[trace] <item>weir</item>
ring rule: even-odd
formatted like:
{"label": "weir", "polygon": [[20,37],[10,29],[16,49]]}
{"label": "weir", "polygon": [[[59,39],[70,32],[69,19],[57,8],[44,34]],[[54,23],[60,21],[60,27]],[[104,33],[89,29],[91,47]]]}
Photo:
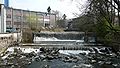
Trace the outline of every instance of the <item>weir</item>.
{"label": "weir", "polygon": [[24,46],[39,47],[53,48],[57,48],[63,50],[76,50],[83,49],[85,45],[86,46],[100,46],[103,44],[97,44],[96,42],[96,38],[94,33],[90,33],[89,31],[89,33],[81,32],[42,32],[38,33],[33,33],[33,38],[34,36],[33,41],[33,43],[31,44],[27,43],[29,44],[21,44],[19,45]]}
{"label": "weir", "polygon": [[57,44],[65,44],[63,43],[69,44],[84,43],[95,43],[96,41],[96,37],[94,33],[90,33],[89,31],[89,33],[81,32],[42,32],[38,33],[33,33],[34,38],[33,39],[34,43],[50,43],[51,42]]}

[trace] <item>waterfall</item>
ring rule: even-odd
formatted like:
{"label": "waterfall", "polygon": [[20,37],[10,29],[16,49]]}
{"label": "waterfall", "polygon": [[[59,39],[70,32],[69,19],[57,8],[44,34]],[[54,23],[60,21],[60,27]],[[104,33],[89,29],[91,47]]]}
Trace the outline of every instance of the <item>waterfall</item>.
{"label": "waterfall", "polygon": [[[34,40],[33,38],[34,43],[39,43],[43,44],[41,43],[52,44],[65,44],[63,43],[68,44],[79,44],[84,43],[85,36],[84,38],[85,34],[84,32],[41,32],[39,33],[34,33]],[[88,41],[91,42],[95,42],[95,38],[93,36],[89,36],[91,37],[88,37]]]}

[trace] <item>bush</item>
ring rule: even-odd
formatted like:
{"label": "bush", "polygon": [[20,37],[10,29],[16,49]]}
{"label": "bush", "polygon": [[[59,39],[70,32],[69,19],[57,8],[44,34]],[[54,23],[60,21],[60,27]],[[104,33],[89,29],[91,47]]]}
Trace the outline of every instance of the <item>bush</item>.
{"label": "bush", "polygon": [[22,42],[25,43],[32,43],[33,42],[33,38],[32,31],[31,29],[24,29],[22,33]]}

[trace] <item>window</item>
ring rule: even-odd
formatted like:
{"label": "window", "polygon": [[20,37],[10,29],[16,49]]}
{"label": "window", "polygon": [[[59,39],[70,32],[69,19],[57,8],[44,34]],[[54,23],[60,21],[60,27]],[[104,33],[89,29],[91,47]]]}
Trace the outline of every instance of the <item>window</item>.
{"label": "window", "polygon": [[11,18],[11,15],[9,14],[6,15],[7,18]]}

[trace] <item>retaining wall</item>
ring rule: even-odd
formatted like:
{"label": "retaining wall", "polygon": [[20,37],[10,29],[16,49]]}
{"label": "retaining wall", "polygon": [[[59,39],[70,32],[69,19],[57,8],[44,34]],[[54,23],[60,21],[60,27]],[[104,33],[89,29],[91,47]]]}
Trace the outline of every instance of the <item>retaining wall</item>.
{"label": "retaining wall", "polygon": [[20,33],[0,33],[0,55],[2,53],[11,45],[16,41],[17,41],[17,38],[19,42],[21,39]]}

